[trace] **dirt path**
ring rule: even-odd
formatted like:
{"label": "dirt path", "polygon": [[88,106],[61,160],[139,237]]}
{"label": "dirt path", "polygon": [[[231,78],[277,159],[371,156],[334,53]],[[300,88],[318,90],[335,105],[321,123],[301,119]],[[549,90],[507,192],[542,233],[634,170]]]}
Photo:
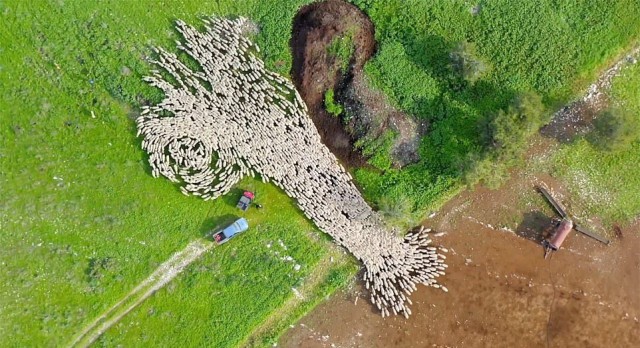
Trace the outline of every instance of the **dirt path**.
{"label": "dirt path", "polygon": [[608,106],[609,102],[607,92],[611,88],[612,79],[616,76],[626,67],[631,64],[636,64],[640,56],[640,46],[635,46],[622,58],[602,73],[596,81],[590,85],[586,92],[581,98],[574,101],[555,113],[551,122],[541,129],[541,134],[555,139],[560,142],[570,142],[577,136],[584,134],[592,128],[592,122],[598,114]]}
{"label": "dirt path", "polygon": [[126,295],[118,302],[99,316],[79,333],[70,345],[72,347],[87,347],[94,342],[111,327],[137,306],[149,297],[155,292],[163,287],[178,275],[190,264],[199,258],[202,254],[211,249],[214,245],[212,242],[204,240],[197,240],[187,245],[184,249],[176,253],[169,259],[162,264],[147,278]]}

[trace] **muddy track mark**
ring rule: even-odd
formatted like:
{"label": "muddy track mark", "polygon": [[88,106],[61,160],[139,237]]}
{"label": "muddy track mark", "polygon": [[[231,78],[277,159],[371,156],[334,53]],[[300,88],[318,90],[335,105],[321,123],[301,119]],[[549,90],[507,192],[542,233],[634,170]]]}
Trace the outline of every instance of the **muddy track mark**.
{"label": "muddy track mark", "polygon": [[103,334],[132,310],[158,290],[163,287],[178,275],[189,265],[214,246],[213,242],[203,240],[197,240],[190,243],[182,250],[176,253],[169,259],[162,264],[148,277],[127,294],[119,301],[100,315],[92,322],[88,325],[78,334],[70,345],[70,347],[88,347],[93,343]]}

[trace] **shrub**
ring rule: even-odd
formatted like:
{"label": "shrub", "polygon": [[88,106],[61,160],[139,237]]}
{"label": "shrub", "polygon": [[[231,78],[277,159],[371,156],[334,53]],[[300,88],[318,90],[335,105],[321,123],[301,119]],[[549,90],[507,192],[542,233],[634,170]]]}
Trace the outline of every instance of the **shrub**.
{"label": "shrub", "polygon": [[639,116],[629,110],[620,108],[609,108],[600,113],[594,122],[594,130],[587,136],[587,140],[598,149],[609,151],[617,151],[629,149],[634,141],[638,140],[640,133],[640,125]]}
{"label": "shrub", "polygon": [[343,112],[344,111],[342,106],[338,104],[335,100],[334,94],[334,90],[330,89],[325,92],[325,97],[324,101],[325,109],[332,115],[336,117],[339,117]]}
{"label": "shrub", "polygon": [[472,185],[480,181],[489,188],[497,188],[509,177],[508,168],[519,164],[526,149],[530,138],[549,118],[540,96],[531,92],[527,92],[516,97],[507,109],[499,110],[488,126],[481,125],[485,132],[490,132],[486,136],[490,141],[484,155],[472,154],[468,155],[463,166],[464,172],[464,180],[467,185]]}
{"label": "shrub", "polygon": [[534,93],[525,93],[518,96],[506,110],[499,110],[492,123],[491,129],[494,147],[501,149],[508,152],[517,152],[523,149],[527,144],[528,138],[539,129],[542,124],[546,121],[546,116],[545,109],[540,96]]}
{"label": "shrub", "polygon": [[463,79],[470,83],[475,83],[478,79],[487,74],[490,69],[489,64],[482,60],[477,53],[475,44],[463,40],[450,54],[451,64],[452,69],[461,75]]}
{"label": "shrub", "polygon": [[480,182],[486,187],[492,189],[496,189],[509,178],[509,164],[506,158],[497,156],[490,154],[483,156],[471,153],[467,158],[465,165],[465,170],[463,174],[463,182],[469,186],[475,185],[476,183]]}

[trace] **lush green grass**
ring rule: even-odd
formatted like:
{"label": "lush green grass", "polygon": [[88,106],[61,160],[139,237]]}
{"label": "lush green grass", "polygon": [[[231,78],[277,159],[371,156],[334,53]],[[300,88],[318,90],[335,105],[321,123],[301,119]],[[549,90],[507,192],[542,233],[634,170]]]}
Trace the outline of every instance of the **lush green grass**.
{"label": "lush green grass", "polygon": [[[126,317],[104,335],[99,342],[108,346],[135,344],[149,346],[210,346],[217,347],[236,346],[245,342],[248,328],[258,327],[267,318],[276,315],[285,319],[275,318],[274,327],[251,339],[252,343],[258,345],[274,343],[281,331],[320,301],[351,279],[355,270],[354,264],[336,268],[329,274],[320,274],[321,280],[308,291],[302,290],[306,282],[313,281],[316,275],[310,273],[315,265],[306,262],[318,254],[319,245],[302,246],[298,244],[300,237],[287,229],[266,226],[221,250],[216,250],[188,270],[185,274],[141,305],[139,309]],[[278,313],[280,305],[292,297],[294,288],[305,297],[301,305],[286,309],[286,313]],[[297,263],[302,263],[304,268],[296,272],[292,267]],[[294,261],[283,261],[284,256],[292,256]],[[287,247],[286,251],[277,242],[281,240]]]}
{"label": "lush green grass", "polygon": [[[216,248],[192,266],[179,278],[141,305],[139,309],[126,317],[99,341],[109,346],[126,345],[134,343],[155,346],[174,346],[184,344],[188,346],[235,346],[293,295],[293,288],[300,289],[311,275],[320,258],[328,257],[312,226],[295,215],[285,213],[293,209],[292,202],[288,201],[281,205],[276,197],[265,196],[264,191],[261,196],[264,202],[271,202],[261,210],[254,210],[248,216],[254,227],[246,234],[221,247]],[[219,216],[223,212],[215,211],[212,215]],[[294,270],[295,265],[302,266],[298,271]]]}
{"label": "lush green grass", "polygon": [[[532,2],[505,0],[485,2],[459,0],[447,1],[393,0],[387,1],[351,0],[370,16],[375,25],[379,51],[366,67],[367,74],[375,85],[384,91],[397,106],[413,115],[430,123],[428,135],[423,139],[421,149],[422,161],[403,170],[389,169],[381,176],[371,170],[359,170],[357,177],[370,200],[379,203],[385,200],[402,202],[418,215],[427,207],[437,205],[438,199],[459,186],[466,171],[473,169],[477,160],[481,166],[495,148],[484,124],[490,124],[500,109],[507,110],[516,96],[526,92],[538,93],[551,110],[565,102],[594,78],[601,69],[630,45],[640,32],[640,8],[635,0],[611,1],[601,0],[585,2],[544,0]],[[464,43],[473,45],[475,57],[483,63],[486,73],[479,78],[470,81],[459,68],[452,56]],[[478,3],[482,4],[478,14],[473,16],[471,8]]]}
{"label": "lush green grass", "polygon": [[[281,5],[276,13],[261,1],[203,3],[198,1],[169,2],[161,6],[150,1],[73,2],[15,1],[0,3],[0,82],[3,91],[0,100],[0,229],[4,246],[0,252],[3,270],[0,274],[0,346],[59,346],[69,342],[81,328],[149,275],[159,264],[188,243],[239,212],[234,207],[239,191],[215,202],[185,197],[168,180],[152,179],[132,121],[140,104],[159,98],[159,93],[140,81],[151,67],[145,62],[153,44],[172,49],[177,35],[172,28],[176,17],[198,25],[198,17],[215,13],[248,15],[263,27],[257,39],[271,68],[287,73],[290,63],[288,43],[291,22],[280,18],[292,18],[300,3],[293,1]],[[290,288],[301,284],[327,252],[325,237],[318,239],[318,233],[283,193],[272,186],[248,180],[240,185],[254,190],[265,209],[246,213],[252,227],[243,237],[205,256],[144,308],[131,314],[137,319],[148,315],[147,309],[153,307],[155,315],[140,325],[155,344],[166,345],[177,340],[226,346],[242,340],[273,311],[293,296]],[[293,264],[268,253],[265,242],[279,239],[286,243],[289,255],[303,268],[294,273]],[[107,335],[104,342],[116,340],[126,345],[137,344],[139,328],[132,327],[130,333],[121,326],[114,330],[127,331],[120,339]]]}
{"label": "lush green grass", "polygon": [[[637,168],[640,161],[640,142],[636,136],[636,140],[631,147],[615,151],[604,151],[596,147],[584,139],[580,139],[574,143],[562,146],[552,159],[554,174],[562,178],[568,185],[573,196],[574,208],[584,218],[600,218],[607,226],[615,222],[626,223],[640,214],[640,173]],[[612,104],[617,107],[625,109],[635,117],[640,118],[640,63],[623,70],[622,76],[614,77],[610,94]]]}

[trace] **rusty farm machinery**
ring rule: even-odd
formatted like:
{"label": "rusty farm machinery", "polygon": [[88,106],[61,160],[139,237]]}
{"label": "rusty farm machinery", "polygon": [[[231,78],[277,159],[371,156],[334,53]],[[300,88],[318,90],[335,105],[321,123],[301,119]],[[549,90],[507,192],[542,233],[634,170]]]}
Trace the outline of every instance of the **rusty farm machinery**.
{"label": "rusty farm machinery", "polygon": [[567,213],[565,207],[561,205],[559,201],[555,199],[548,189],[542,186],[537,186],[537,188],[560,216],[562,218],[556,225],[553,231],[545,239],[542,244],[543,244],[545,251],[545,258],[547,258],[552,251],[557,251],[560,247],[572,229],[577,231],[604,244],[609,245],[610,241],[603,237],[574,222],[572,218]]}

